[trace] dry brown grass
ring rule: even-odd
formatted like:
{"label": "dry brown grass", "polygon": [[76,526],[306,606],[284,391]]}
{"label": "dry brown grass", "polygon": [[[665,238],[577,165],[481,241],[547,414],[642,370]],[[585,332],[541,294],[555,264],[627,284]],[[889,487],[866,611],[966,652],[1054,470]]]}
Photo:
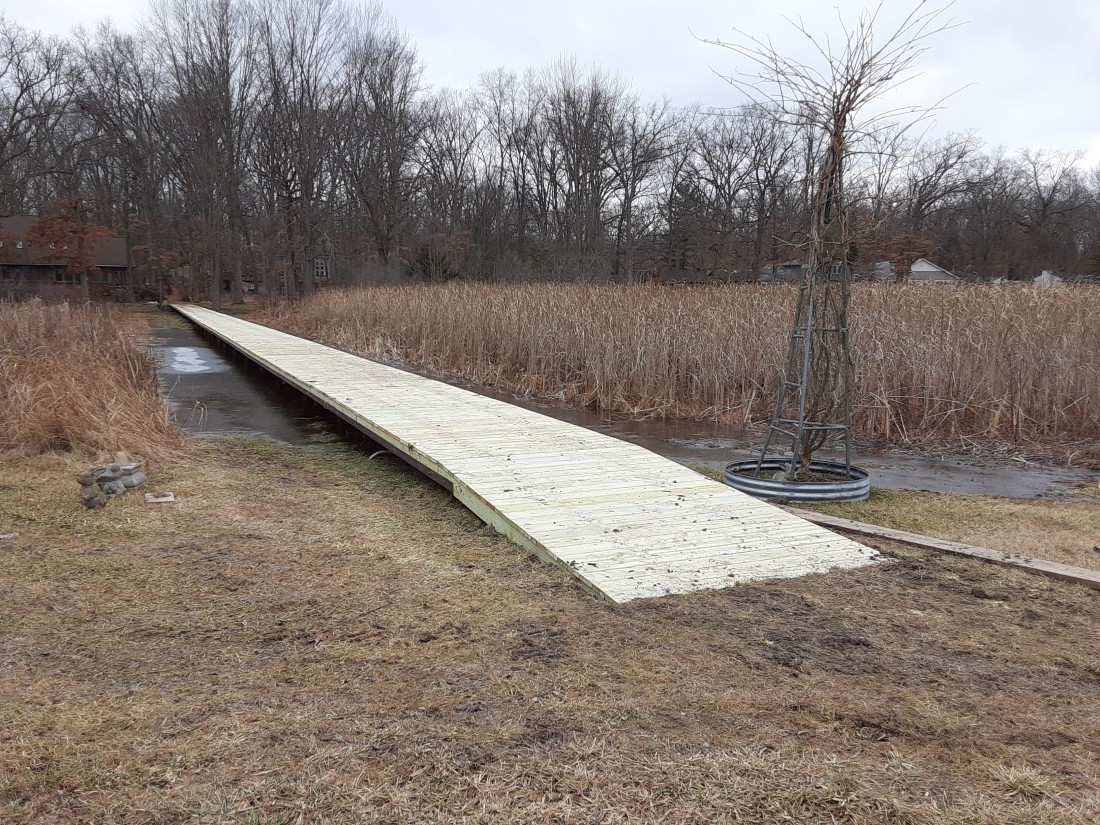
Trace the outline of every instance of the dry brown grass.
{"label": "dry brown grass", "polygon": [[1091,569],[1100,569],[1100,507],[1095,498],[1100,492],[1100,485],[1091,483],[1080,501],[1006,498],[925,492],[903,492],[875,489],[869,501],[855,504],[814,504],[808,508],[845,518],[995,549],[1014,555],[1038,558]]}
{"label": "dry brown grass", "polygon": [[485,529],[445,493],[386,458],[371,463],[344,447],[316,453],[241,441],[203,445],[153,478],[152,487],[175,491],[179,504],[156,509],[126,495],[97,513],[81,510],[70,476],[78,460],[62,454],[0,462],[0,821],[7,823],[544,823],[705,822],[1073,824],[1100,820],[1100,655],[1096,643],[1100,604],[1094,592],[967,560],[884,546],[896,560],[865,569],[614,606],[597,603],[567,576]]}
{"label": "dry brown grass", "polygon": [[17,304],[0,302],[0,450],[16,450],[31,454],[57,450],[74,452],[86,457],[108,457],[120,449],[154,459],[178,450],[183,439],[171,421],[168,408],[158,396],[153,355],[141,345],[140,337],[147,324],[137,315],[125,315],[110,306],[55,304],[33,301]]}
{"label": "dry brown grass", "polygon": [[[451,284],[326,291],[303,303],[272,310],[265,319],[275,326],[360,353],[452,373],[508,390],[641,415],[716,418],[743,425],[769,418],[786,344],[795,290],[779,285],[747,285],[699,289],[653,286]],[[857,375],[854,425],[863,438],[897,443],[948,442],[965,445],[1013,442],[1033,447],[1060,442],[1059,456],[1074,461],[1100,463],[1100,342],[1095,319],[1100,317],[1100,290],[1083,287],[1054,290],[857,285],[852,298],[853,349]]]}

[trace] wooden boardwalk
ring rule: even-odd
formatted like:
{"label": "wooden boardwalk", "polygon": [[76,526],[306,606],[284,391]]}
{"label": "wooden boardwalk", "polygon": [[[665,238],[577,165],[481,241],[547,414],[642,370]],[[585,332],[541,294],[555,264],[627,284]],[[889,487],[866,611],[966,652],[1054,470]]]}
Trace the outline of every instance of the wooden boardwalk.
{"label": "wooden boardwalk", "polygon": [[613,602],[726,586],[751,580],[795,576],[869,564],[875,551],[735,490],[640,447],[500,401],[197,306],[174,305],[179,312],[440,481],[478,517],[545,560],[561,565],[587,586]]}

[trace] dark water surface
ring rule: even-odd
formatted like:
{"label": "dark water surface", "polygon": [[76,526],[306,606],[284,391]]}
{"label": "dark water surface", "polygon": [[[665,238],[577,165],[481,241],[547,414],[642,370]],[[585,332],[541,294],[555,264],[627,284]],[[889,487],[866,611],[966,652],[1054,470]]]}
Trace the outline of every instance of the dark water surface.
{"label": "dark water surface", "polygon": [[[160,353],[159,382],[181,428],[198,436],[263,435],[288,444],[309,445],[332,439],[334,432],[347,432],[343,424],[310,400],[205,333],[189,327],[150,329],[153,343]],[[937,458],[888,453],[857,453],[854,460],[871,474],[873,485],[889,488],[1020,497],[1057,497],[1070,494],[1072,487],[1098,478],[1096,473],[1009,460]],[[432,374],[437,379],[630,442],[684,464],[722,470],[729,462],[754,457],[754,441],[735,428],[707,422],[672,420],[636,420],[624,417],[608,417],[565,404],[498,393],[490,389]]]}
{"label": "dark water surface", "polygon": [[319,407],[295,390],[227,348],[215,339],[190,328],[150,329],[150,335],[160,355],[158,377],[162,393],[169,403],[179,427],[197,436],[264,435],[281,442],[297,445],[315,444],[326,439],[328,423]]}

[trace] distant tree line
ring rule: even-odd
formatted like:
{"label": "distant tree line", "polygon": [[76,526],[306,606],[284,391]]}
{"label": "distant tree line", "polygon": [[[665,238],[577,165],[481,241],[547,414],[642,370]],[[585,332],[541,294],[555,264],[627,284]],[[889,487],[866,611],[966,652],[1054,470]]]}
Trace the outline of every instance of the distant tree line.
{"label": "distant tree line", "polygon": [[[136,278],[148,281],[171,271],[189,272],[192,288],[220,302],[223,283],[235,301],[249,282],[268,294],[309,295],[321,281],[349,284],[416,279],[637,279],[663,276],[754,280],[762,268],[801,256],[796,242],[810,215],[810,183],[823,154],[819,134],[786,126],[762,106],[713,111],[644,100],[615,75],[565,59],[519,74],[502,68],[485,74],[474,90],[431,89],[425,83],[416,47],[378,4],[363,7],[337,0],[155,0],[146,19],[131,33],[104,24],[66,39],[45,36],[0,18],[0,212],[42,214],[79,208],[81,220],[126,236]],[[1085,169],[1082,155],[1053,150],[990,148],[973,131],[925,141],[911,130],[888,127],[865,136],[846,179],[857,240],[848,253],[855,272],[869,275],[880,260],[904,266],[920,255],[974,278],[1029,277],[1045,268],[1070,273],[1100,272],[1100,168]]]}

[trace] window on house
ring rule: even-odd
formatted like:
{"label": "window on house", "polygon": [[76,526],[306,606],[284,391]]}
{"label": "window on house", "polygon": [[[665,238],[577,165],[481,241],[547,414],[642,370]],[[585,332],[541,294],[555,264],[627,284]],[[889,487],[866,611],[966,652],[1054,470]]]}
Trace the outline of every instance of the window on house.
{"label": "window on house", "polygon": [[23,247],[23,243],[22,241],[18,241],[16,247],[18,249],[22,249]]}
{"label": "window on house", "polygon": [[327,279],[328,275],[327,261],[325,258],[317,257],[314,260],[314,276],[315,280],[322,280]]}

